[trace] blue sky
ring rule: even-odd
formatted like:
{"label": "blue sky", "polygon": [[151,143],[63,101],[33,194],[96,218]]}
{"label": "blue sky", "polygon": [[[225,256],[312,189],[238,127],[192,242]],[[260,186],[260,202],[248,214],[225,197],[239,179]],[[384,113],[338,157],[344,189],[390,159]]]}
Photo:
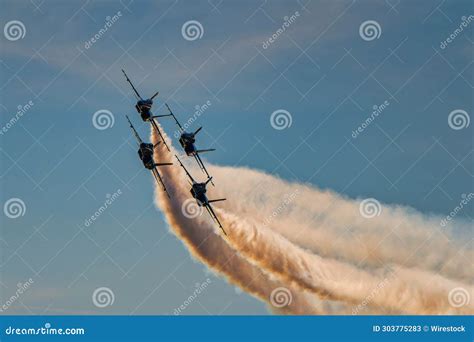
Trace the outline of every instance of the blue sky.
{"label": "blue sky", "polygon": [[[141,168],[134,142],[123,116],[129,114],[144,138],[148,136],[148,126],[141,123],[133,107],[134,98],[119,69],[124,68],[145,97],[159,90],[154,112],[164,113],[163,102],[167,100],[183,123],[191,116],[196,106],[212,103],[191,128],[204,127],[199,147],[214,147],[218,150],[206,157],[216,164],[254,167],[293,181],[306,182],[355,198],[375,197],[383,203],[407,205],[427,214],[447,215],[467,193],[472,192],[473,156],[472,125],[455,131],[448,123],[448,114],[457,109],[472,117],[473,64],[473,33],[471,23],[443,49],[439,45],[473,12],[471,1],[189,1],[43,1],[2,1],[1,26],[17,19],[26,29],[23,39],[8,40],[5,33],[1,37],[1,127],[7,125],[19,107],[31,101],[35,104],[0,137],[1,203],[19,197],[27,207],[23,216],[14,219],[1,215],[0,305],[15,292],[17,282],[36,281],[26,296],[8,310],[12,313],[105,313],[170,314],[194,291],[195,285],[211,279],[209,290],[185,310],[187,314],[266,314],[265,305],[235,289],[191,259],[183,245],[169,232],[160,212],[153,205],[152,177]],[[102,311],[91,304],[91,293],[99,286],[114,288],[115,304]],[[91,227],[84,231],[84,221],[118,189],[123,193]],[[292,126],[276,131],[270,123],[270,115],[279,108],[291,113]],[[93,127],[92,114],[103,109],[113,113],[114,125],[102,131]],[[182,26],[191,19],[202,24],[202,37],[194,40],[183,39]],[[369,19],[380,25],[380,37],[364,41],[358,28]],[[374,105],[389,104],[363,132],[353,139],[352,132],[370,116]],[[99,32],[108,19],[120,12],[120,17],[88,50],[84,44]],[[285,18],[299,12],[297,18],[266,49],[262,45],[285,23]],[[470,220],[474,209],[472,203],[458,215]],[[171,121],[160,121],[170,135],[176,129]]]}

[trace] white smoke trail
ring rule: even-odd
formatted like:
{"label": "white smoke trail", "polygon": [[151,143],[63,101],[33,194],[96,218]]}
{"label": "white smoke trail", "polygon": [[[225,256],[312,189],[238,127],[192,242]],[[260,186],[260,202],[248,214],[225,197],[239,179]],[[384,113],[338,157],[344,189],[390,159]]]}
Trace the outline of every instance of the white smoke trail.
{"label": "white smoke trail", "polygon": [[[446,228],[440,228],[440,218],[424,216],[408,208],[393,206],[382,206],[380,215],[369,220],[360,214],[358,201],[348,199],[329,191],[321,191],[309,186],[287,182],[261,172],[245,168],[222,167],[210,165],[210,169],[215,179],[217,196],[232,194],[220,207],[245,217],[246,219],[273,229],[297,245],[309,249],[321,256],[343,260],[362,267],[380,267],[392,263],[407,267],[415,267],[436,272],[447,277],[472,283],[474,276],[473,251],[469,243],[465,246]],[[471,230],[470,225],[456,222],[461,235],[467,235]]]}
{"label": "white smoke trail", "polygon": [[[273,306],[272,309],[282,313],[303,314],[315,314],[332,312],[331,306],[320,302],[309,294],[301,291],[270,276],[241,256],[227,244],[220,234],[215,231],[213,224],[205,216],[192,218],[182,212],[182,203],[191,197],[187,181],[187,177],[182,170],[178,170],[178,166],[174,165],[170,167],[161,167],[160,172],[171,194],[171,199],[168,199],[159,186],[155,186],[156,198],[156,203],[163,211],[172,230],[186,245],[192,255],[216,271],[224,275],[232,283],[238,286],[250,294],[272,306],[271,295],[273,290],[282,287],[288,288],[293,296],[290,304],[279,308]],[[156,163],[165,162],[177,162],[169,157],[174,155],[174,150],[170,153],[161,145],[155,149],[154,155]],[[156,143],[159,139],[153,131],[152,142]]]}
{"label": "white smoke trail", "polygon": [[[347,313],[348,309],[339,303],[325,301],[321,303],[308,295],[307,291],[313,292],[324,300],[328,299],[355,305],[359,303],[368,301],[367,306],[375,306],[382,312],[439,313],[457,313],[472,312],[472,306],[454,308],[449,305],[447,291],[455,286],[461,286],[471,293],[473,288],[421,271],[413,271],[394,267],[389,283],[383,271],[368,272],[334,260],[328,260],[304,250],[264,226],[257,227],[242,218],[247,216],[253,217],[251,210],[241,206],[233,208],[237,215],[221,210],[217,210],[230,234],[228,242],[215,233],[215,227],[207,217],[188,218],[181,211],[181,204],[189,198],[185,175],[174,167],[161,169],[165,180],[172,193],[172,200],[168,201],[161,191],[157,191],[157,203],[163,210],[174,232],[185,241],[188,247],[195,256],[227,277],[231,281],[255,296],[267,302],[271,301],[272,291],[278,287],[286,287],[295,293],[295,300],[284,309],[289,313]],[[162,149],[157,149],[155,156],[157,162],[168,162],[170,154]],[[423,289],[427,281],[433,281],[432,288]],[[228,178],[234,181],[239,178],[240,174],[235,178]],[[380,287],[381,281],[385,286]],[[215,179],[221,181],[220,176]],[[165,159],[160,157],[167,155]]]}
{"label": "white smoke trail", "polygon": [[[295,283],[303,289],[314,293],[321,297],[351,303],[355,305],[370,297],[370,305],[391,309],[413,314],[466,313],[474,313],[474,306],[468,304],[459,308],[454,308],[448,300],[450,290],[456,287],[462,287],[470,294],[474,294],[474,290],[468,285],[454,282],[421,270],[409,270],[397,267],[386,270],[374,270],[369,272],[335,260],[323,258],[296,246],[278,234],[263,226],[258,227],[237,216],[228,213],[224,210],[218,210],[219,214],[226,226],[230,242],[244,255],[253,260],[263,268],[270,271],[288,283]],[[377,287],[379,291],[373,292]]]}

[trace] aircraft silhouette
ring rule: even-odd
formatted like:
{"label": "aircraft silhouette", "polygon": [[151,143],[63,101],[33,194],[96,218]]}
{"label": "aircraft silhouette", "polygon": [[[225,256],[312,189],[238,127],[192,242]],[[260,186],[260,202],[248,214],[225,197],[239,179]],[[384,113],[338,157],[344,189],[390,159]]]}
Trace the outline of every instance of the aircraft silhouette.
{"label": "aircraft silhouette", "polygon": [[170,199],[170,196],[168,192],[161,176],[158,170],[157,166],[164,166],[173,165],[173,163],[155,163],[153,155],[155,147],[159,145],[161,141],[157,142],[154,146],[152,143],[146,143],[141,139],[130,120],[128,116],[126,116],[130,126],[137,140],[139,147],[138,154],[145,168],[150,170],[155,178],[158,184],[160,184],[163,190],[167,195]]}
{"label": "aircraft silhouette", "polygon": [[210,203],[227,200],[225,198],[209,200],[206,194],[207,189],[206,188],[207,184],[212,180],[212,177],[209,177],[206,182],[202,182],[200,183],[195,181],[195,180],[184,166],[178,157],[179,156],[174,155],[186,173],[189,178],[190,178],[191,182],[189,182],[191,186],[190,192],[197,203],[199,207],[205,207],[211,217],[218,225],[225,235],[227,235],[212,207]]}
{"label": "aircraft silhouette", "polygon": [[143,121],[149,121],[152,125],[160,137],[167,149],[170,150],[155,120],[155,118],[171,116],[171,114],[161,115],[153,115],[151,111],[153,104],[153,100],[160,92],[156,92],[153,96],[148,99],[143,99],[136,89],[124,70],[122,68],[122,71],[125,76],[127,81],[131,86],[137,98],[137,102],[135,106],[136,110],[140,115]]}
{"label": "aircraft silhouette", "polygon": [[[213,178],[209,174],[204,164],[199,155],[199,153],[209,152],[211,151],[215,151],[215,149],[206,149],[198,150],[195,145],[195,141],[196,141],[195,137],[198,132],[203,128],[199,127],[195,132],[186,132],[166,102],[165,104],[170,114],[174,119],[179,128],[181,133],[180,135],[179,142],[185,152],[187,156],[193,156],[195,159],[201,170],[205,173],[208,178]],[[214,184],[211,180],[211,184],[214,185]]]}

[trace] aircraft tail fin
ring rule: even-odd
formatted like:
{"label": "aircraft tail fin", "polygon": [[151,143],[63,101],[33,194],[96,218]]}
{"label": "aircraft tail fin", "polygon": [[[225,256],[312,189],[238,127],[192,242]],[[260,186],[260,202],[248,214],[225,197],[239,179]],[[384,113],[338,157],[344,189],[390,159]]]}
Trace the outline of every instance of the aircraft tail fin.
{"label": "aircraft tail fin", "polygon": [[218,199],[208,200],[209,204],[210,203],[221,201],[225,201],[227,199],[225,198],[220,198],[222,199]]}
{"label": "aircraft tail fin", "polygon": [[203,150],[198,150],[195,152],[200,153],[215,151],[217,149],[201,149]]}
{"label": "aircraft tail fin", "polygon": [[153,100],[159,93],[158,91],[149,99]]}

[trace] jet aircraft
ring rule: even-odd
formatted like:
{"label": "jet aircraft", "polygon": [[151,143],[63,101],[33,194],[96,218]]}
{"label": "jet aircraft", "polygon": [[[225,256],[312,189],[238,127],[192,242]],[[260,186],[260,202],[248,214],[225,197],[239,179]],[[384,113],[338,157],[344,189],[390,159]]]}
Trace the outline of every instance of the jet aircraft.
{"label": "jet aircraft", "polygon": [[212,180],[212,177],[208,177],[207,181],[199,183],[194,179],[185,167],[177,156],[175,156],[181,166],[184,170],[191,181],[189,182],[191,186],[190,192],[197,203],[199,207],[205,207],[211,217],[217,224],[226,236],[227,235],[212,207],[210,203],[227,200],[224,198],[208,200],[206,193],[207,189],[206,188],[207,184]]}
{"label": "jet aircraft", "polygon": [[[185,130],[176,117],[166,102],[165,104],[170,114],[174,119],[180,130],[180,135],[179,142],[185,152],[187,156],[193,156],[195,159],[201,170],[205,173],[208,178],[211,178],[202,160],[199,155],[199,153],[209,152],[211,151],[215,151],[215,149],[206,149],[198,150],[195,145],[195,141],[196,141],[195,137],[198,132],[203,128],[199,127],[195,132],[186,132]],[[214,185],[214,184],[211,179],[211,184]]]}
{"label": "jet aircraft", "polygon": [[155,120],[155,118],[171,116],[171,114],[161,115],[153,115],[151,111],[153,104],[153,100],[159,93],[158,91],[152,96],[148,99],[143,99],[129,78],[123,68],[122,71],[125,76],[127,81],[131,86],[137,98],[137,102],[135,106],[136,110],[140,115],[143,121],[149,121],[152,125],[160,137],[167,149],[170,150]]}
{"label": "jet aircraft", "polygon": [[170,199],[170,196],[166,188],[162,178],[158,170],[157,166],[164,166],[173,165],[173,163],[156,163],[153,156],[154,152],[154,148],[158,146],[162,141],[157,142],[154,146],[152,143],[146,143],[141,139],[133,125],[130,120],[128,116],[126,116],[130,126],[137,140],[139,147],[138,154],[145,168],[150,170],[155,178],[158,184],[160,184],[163,190],[167,195]]}

